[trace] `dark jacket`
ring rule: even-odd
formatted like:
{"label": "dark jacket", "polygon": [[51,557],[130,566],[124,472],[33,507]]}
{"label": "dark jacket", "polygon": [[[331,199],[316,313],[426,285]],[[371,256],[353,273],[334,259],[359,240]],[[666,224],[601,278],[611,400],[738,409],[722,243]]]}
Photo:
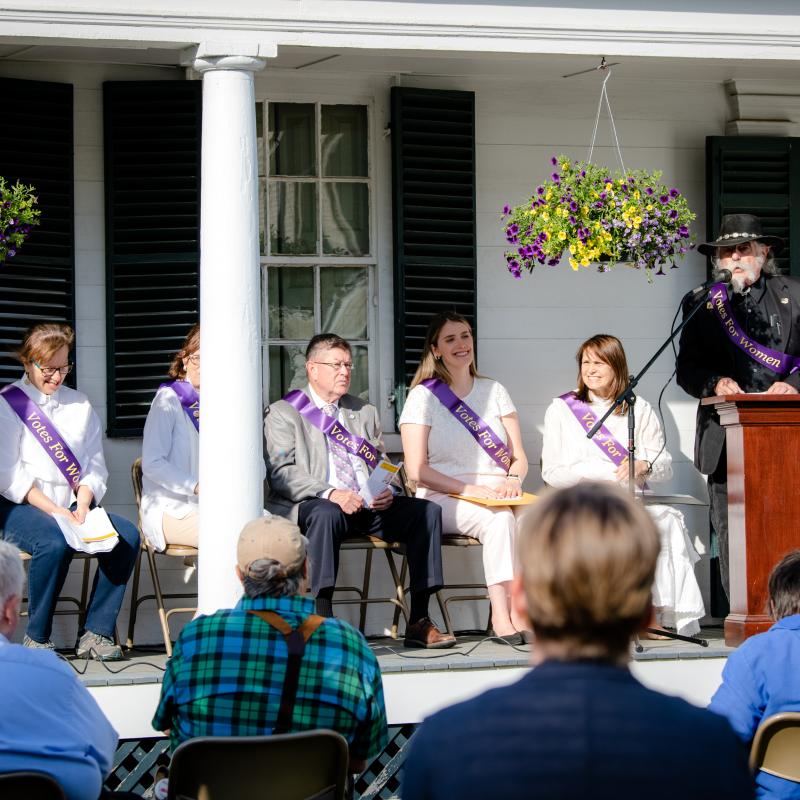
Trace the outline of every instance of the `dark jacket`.
{"label": "dark jacket", "polygon": [[[677,362],[677,382],[689,394],[697,398],[714,397],[714,387],[721,377],[733,378],[745,392],[763,391],[774,382],[782,380],[800,389],[800,372],[784,377],[753,361],[731,342],[723,330],[718,318],[706,300],[682,331]],[[734,314],[742,329],[759,343],[791,355],[800,356],[800,280],[783,276],[763,275],[751,290],[755,321],[748,326],[741,299],[729,293]],[[698,405],[695,445],[695,466],[704,474],[712,474],[718,465],[725,441],[725,433],[713,408]],[[684,306],[684,318],[694,303],[687,300]]]}

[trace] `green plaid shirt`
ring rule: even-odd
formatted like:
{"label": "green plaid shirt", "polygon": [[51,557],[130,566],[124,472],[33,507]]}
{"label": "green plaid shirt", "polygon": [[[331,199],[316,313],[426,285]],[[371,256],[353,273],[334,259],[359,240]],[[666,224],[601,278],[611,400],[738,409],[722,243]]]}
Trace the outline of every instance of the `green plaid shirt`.
{"label": "green plaid shirt", "polygon": [[[237,607],[195,619],[184,628],[167,663],[159,704],[152,723],[157,730],[169,729],[172,748],[187,739],[203,736],[241,736],[270,734],[276,722],[286,669],[287,651],[284,635],[247,610],[269,610],[279,613],[294,629],[315,609],[313,600],[304,596],[242,598]],[[338,619],[326,619],[305,645],[291,731],[300,731],[321,728],[333,729],[347,738],[352,759],[370,759],[382,751],[388,739],[381,675],[377,661],[362,635],[348,623]]]}

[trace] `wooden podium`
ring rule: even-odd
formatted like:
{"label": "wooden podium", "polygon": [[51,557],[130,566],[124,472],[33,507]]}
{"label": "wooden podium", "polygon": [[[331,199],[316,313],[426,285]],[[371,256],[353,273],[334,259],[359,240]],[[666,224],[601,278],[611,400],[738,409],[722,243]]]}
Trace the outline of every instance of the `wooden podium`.
{"label": "wooden podium", "polygon": [[767,607],[767,586],[769,574],[775,563],[789,551],[800,546],[800,395],[736,394],[702,399],[702,404],[715,406],[726,432],[727,455],[730,582],[730,613],[724,623],[725,643],[734,647],[751,635],[765,631],[772,623]]}

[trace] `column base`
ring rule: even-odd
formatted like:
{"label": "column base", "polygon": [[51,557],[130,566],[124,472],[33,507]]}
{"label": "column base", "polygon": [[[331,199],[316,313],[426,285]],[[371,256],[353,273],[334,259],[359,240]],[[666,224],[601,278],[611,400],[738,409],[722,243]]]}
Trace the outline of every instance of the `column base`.
{"label": "column base", "polygon": [[727,616],[724,623],[724,630],[725,644],[730,647],[735,647],[741,644],[744,640],[753,635],[764,632],[774,624],[774,620],[766,615],[760,615],[732,613]]}

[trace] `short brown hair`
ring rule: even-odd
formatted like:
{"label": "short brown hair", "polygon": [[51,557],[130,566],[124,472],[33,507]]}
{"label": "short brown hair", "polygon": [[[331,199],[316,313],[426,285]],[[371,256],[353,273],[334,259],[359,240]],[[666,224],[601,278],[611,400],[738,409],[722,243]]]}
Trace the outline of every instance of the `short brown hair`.
{"label": "short brown hair", "polygon": [[768,582],[770,613],[776,621],[788,616],[800,614],[800,550],[796,550],[790,552],[779,561],[772,570]]}
{"label": "short brown hair", "polygon": [[[466,317],[454,311],[444,311],[438,313],[431,319],[427,331],[420,362],[409,388],[413,388],[424,380],[436,378],[450,385],[452,381],[452,377],[441,359],[436,359],[433,352],[433,347],[437,345],[439,337],[444,326],[449,322],[461,323],[467,326],[471,334],[473,333],[472,326]],[[469,370],[471,377],[478,376],[473,347],[473,356]]]}
{"label": "short brown hair", "polygon": [[71,348],[74,343],[75,337],[73,329],[65,323],[40,323],[29,328],[26,332],[20,345],[15,351],[17,357],[24,365],[33,361],[47,360],[63,347]]}
{"label": "short brown hair", "polygon": [[523,518],[520,526],[519,551],[521,570],[529,614],[537,639],[555,646],[561,657],[617,660],[626,655],[631,637],[646,623],[651,607],[651,592],[660,542],[656,527],[646,510],[620,488],[607,482],[586,482],[545,495]]}
{"label": "short brown hair", "polygon": [[348,341],[337,334],[331,333],[322,333],[316,335],[310,340],[306,350],[305,357],[307,361],[311,360],[320,350],[341,349],[349,353],[353,352]]}
{"label": "short brown hair", "polygon": [[[589,402],[589,391],[583,381],[581,367],[583,357],[587,350],[592,350],[600,359],[611,367],[614,377],[611,388],[611,398],[617,398],[626,387],[629,379],[629,370],[624,349],[619,339],[613,335],[605,334],[596,334],[581,344],[576,354],[576,360],[578,365],[577,392],[578,399],[584,402]],[[613,412],[617,414],[627,413],[627,403],[623,403]]]}
{"label": "short brown hair", "polygon": [[182,347],[175,355],[169,368],[169,376],[175,379],[183,379],[186,375],[186,370],[183,364],[183,360],[196,352],[200,349],[200,324],[198,323],[191,327],[185,338]]}

